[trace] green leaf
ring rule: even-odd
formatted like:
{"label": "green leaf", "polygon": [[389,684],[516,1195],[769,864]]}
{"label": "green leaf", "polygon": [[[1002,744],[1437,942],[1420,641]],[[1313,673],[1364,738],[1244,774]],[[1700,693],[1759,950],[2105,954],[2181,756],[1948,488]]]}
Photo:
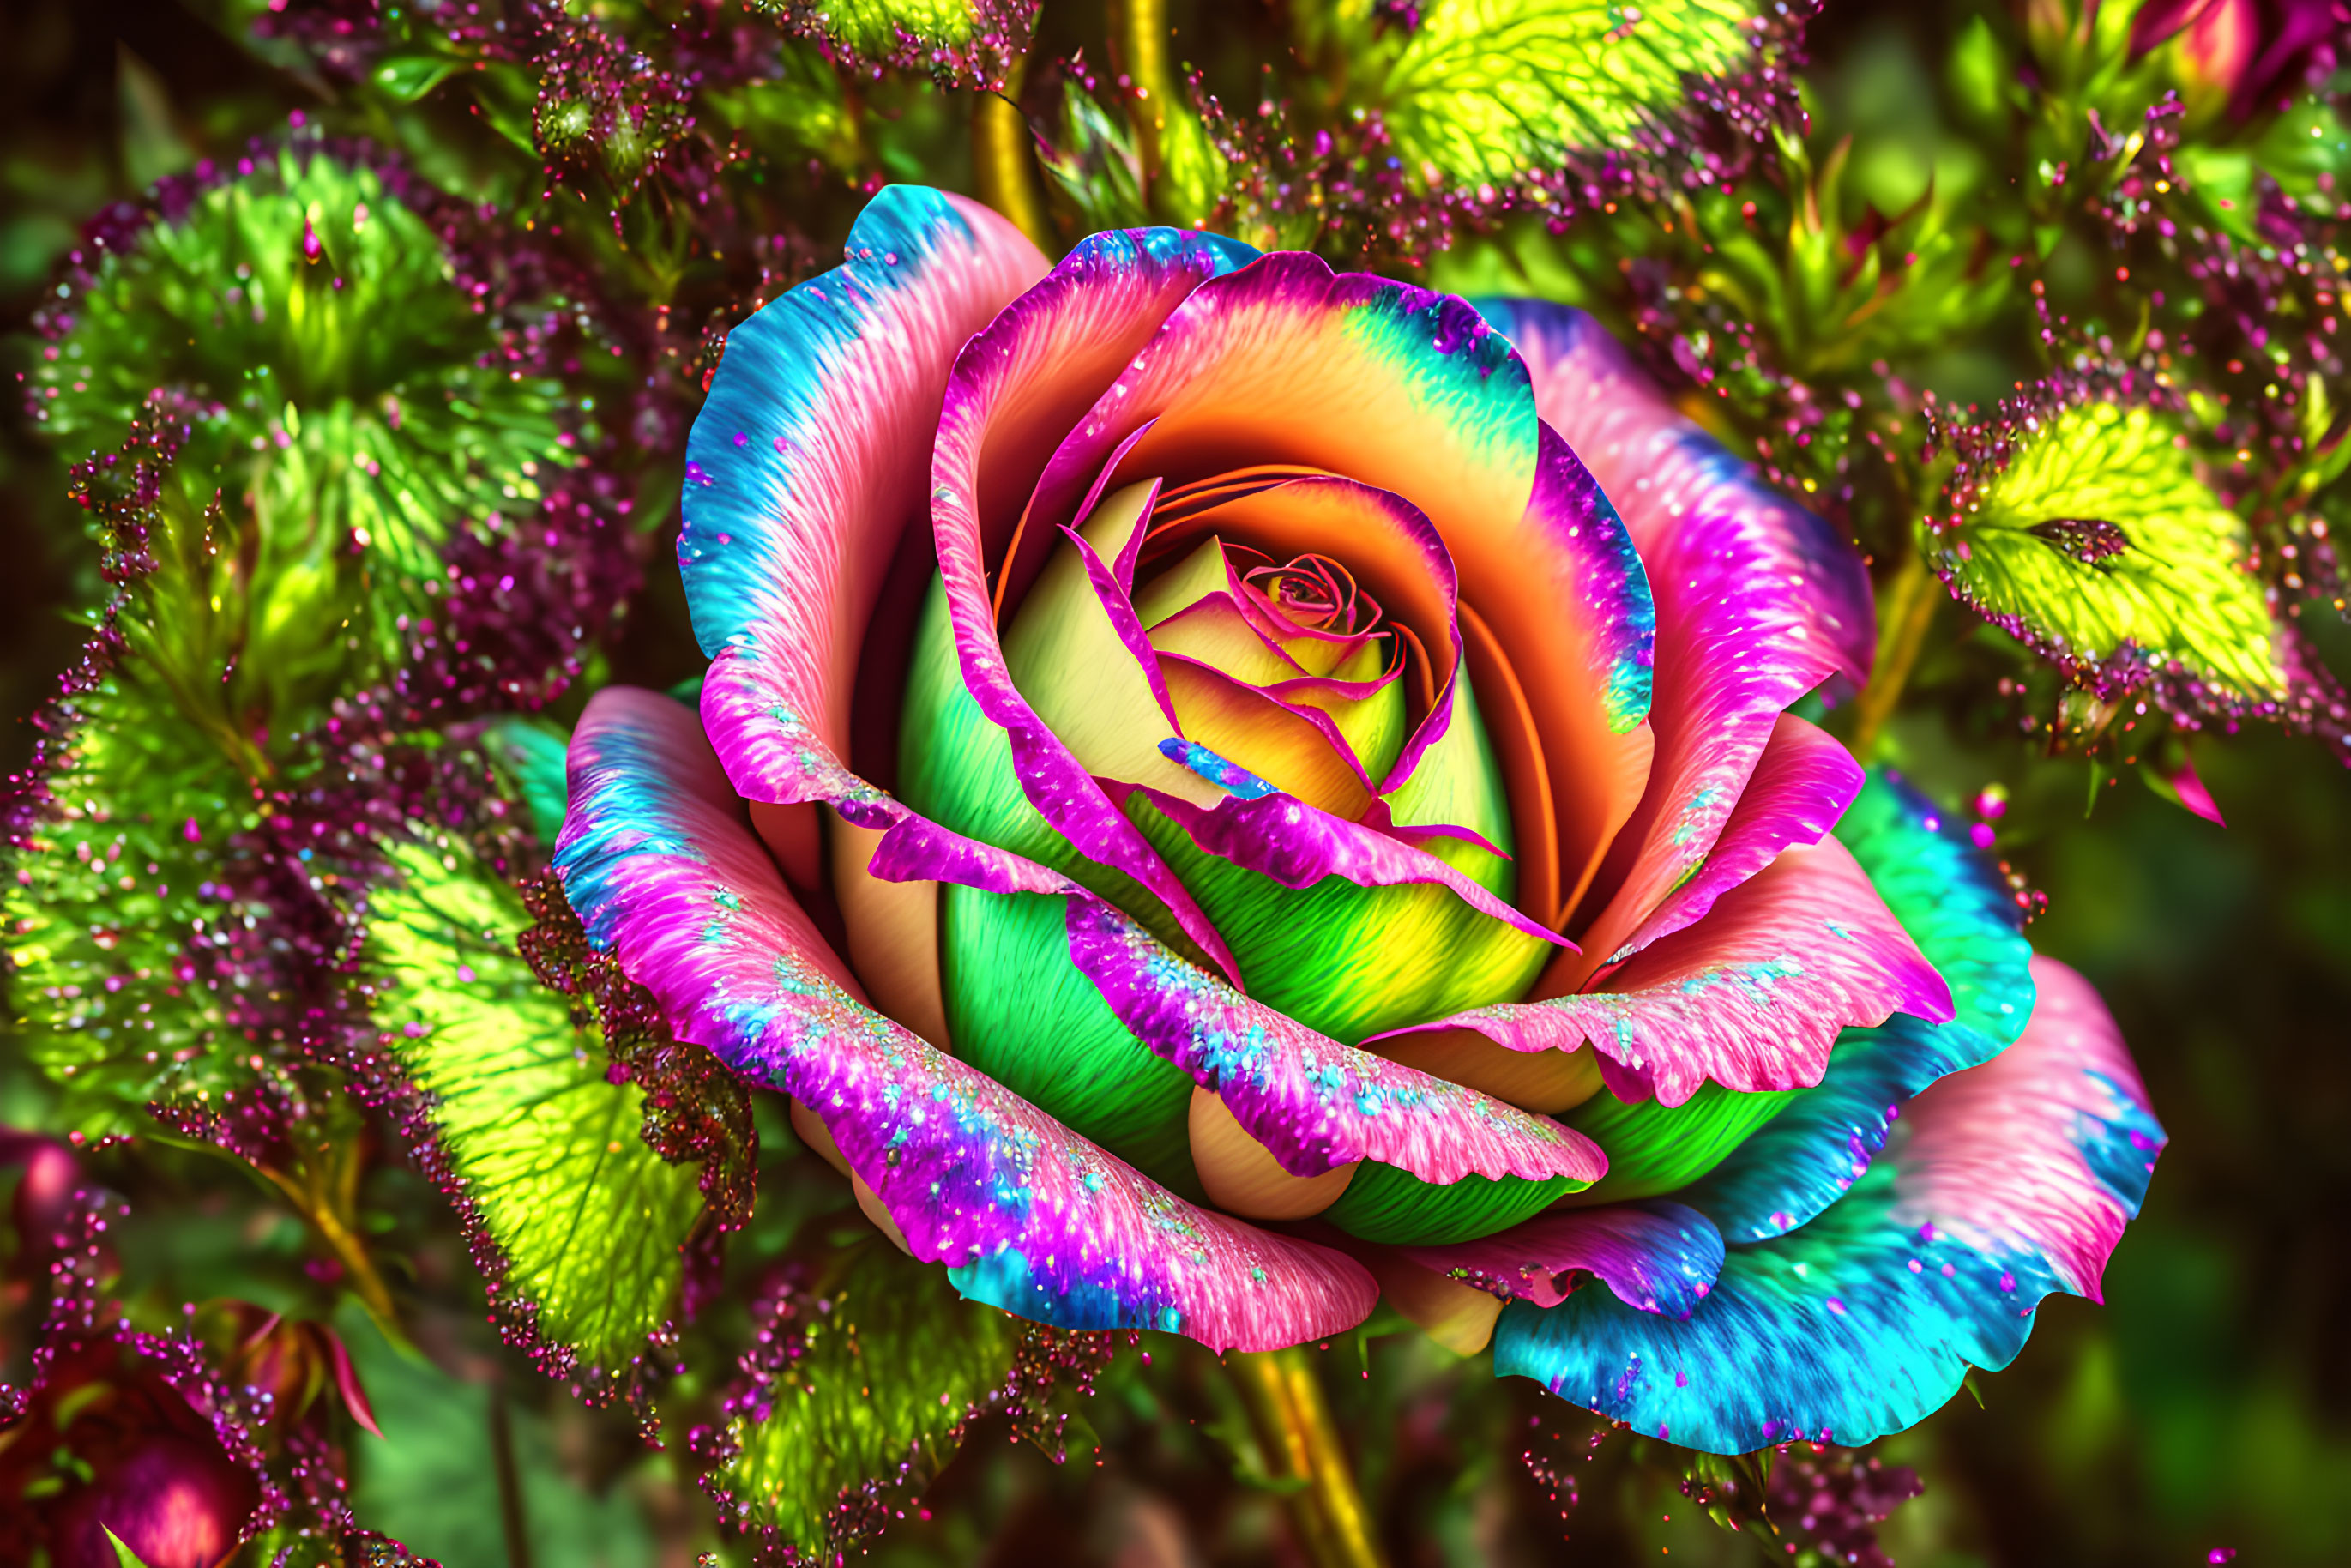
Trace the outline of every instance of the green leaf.
{"label": "green leaf", "polygon": [[1081,225],[1091,231],[1146,225],[1152,221],[1144,200],[1142,156],[1132,127],[1109,113],[1074,79],[1064,83],[1062,123],[1056,138],[1057,145],[1043,152],[1040,160],[1047,173],[1076,210]]}
{"label": "green leaf", "polygon": [[62,1092],[55,1125],[93,1137],[152,1131],[145,1108],[152,1101],[213,1096],[250,1081],[242,1064],[212,1049],[229,1029],[219,994],[182,971],[184,942],[205,923],[235,922],[243,912],[205,894],[228,865],[228,838],[261,821],[243,774],[166,700],[119,674],[56,710],[67,735],[47,781],[57,805],[14,853],[5,900],[10,924],[10,987],[24,1053]]}
{"label": "green leaf", "polygon": [[1735,0],[1670,0],[1636,5],[1600,0],[1437,0],[1390,64],[1377,97],[1406,172],[1426,181],[1505,182],[1572,149],[1608,147],[1684,100],[1687,77],[1721,75],[1750,53],[1750,7]]}
{"label": "green leaf", "polygon": [[509,1263],[508,1285],[538,1310],[538,1328],[601,1368],[622,1365],[676,1310],[684,1248],[703,1209],[695,1166],[669,1164],[643,1141],[643,1095],[636,1086],[610,1083],[599,1029],[575,1014],[570,999],[542,986],[515,949],[515,936],[530,923],[516,892],[455,844],[430,847],[412,842],[392,849],[401,882],[372,895],[368,954],[382,981],[375,1019],[419,1087],[434,1100],[434,1123],[466,1198]]}
{"label": "green leaf", "polygon": [[436,87],[457,68],[455,61],[428,55],[400,55],[388,57],[378,63],[373,73],[374,85],[386,96],[400,103],[414,102]]}
{"label": "green leaf", "polygon": [[[239,178],[200,191],[179,216],[152,223],[124,247],[105,253],[69,308],[71,324],[28,373],[44,433],[73,455],[120,451],[159,387],[184,407],[187,433],[167,479],[165,502],[193,519],[221,501],[216,537],[142,587],[157,622],[204,639],[203,652],[234,652],[235,704],[281,745],[319,723],[332,695],[383,677],[402,651],[407,624],[442,612],[444,548],[464,529],[491,536],[537,515],[546,476],[573,464],[588,411],[557,380],[506,368],[500,322],[459,285],[442,238],[368,167],[289,146]],[[220,679],[224,665],[193,660],[198,649],[159,643],[143,652],[192,661],[171,674],[195,685]]]}
{"label": "green leaf", "polygon": [[119,1568],[147,1568],[147,1564],[108,1526],[100,1524],[106,1538],[114,1552]]}
{"label": "green leaf", "polygon": [[1000,88],[1012,66],[1027,47],[1036,14],[1035,1],[1009,0],[752,0],[754,9],[780,14],[788,28],[804,37],[821,40],[831,51],[858,65],[885,64],[910,70],[927,70],[945,83]]}
{"label": "green leaf", "polygon": [[2247,529],[2198,475],[2185,429],[2176,416],[2146,408],[2090,402],[2029,421],[2007,465],[1982,484],[1959,522],[1941,534],[1936,565],[1961,599],[2064,664],[2103,668],[2136,651],[2158,671],[2170,664],[2238,701],[2279,697],[2285,687],[2263,586],[2247,569]]}
{"label": "green leaf", "polygon": [[728,1404],[741,1409],[718,1439],[724,1460],[705,1480],[725,1518],[827,1562],[877,1529],[886,1512],[876,1504],[927,1481],[953,1453],[972,1414],[993,1406],[1010,1383],[1020,1340],[1018,1321],[997,1310],[959,1300],[942,1268],[922,1264],[875,1239],[854,1252],[822,1298],[789,1295],[778,1306],[772,1343],[745,1356],[747,1383]]}

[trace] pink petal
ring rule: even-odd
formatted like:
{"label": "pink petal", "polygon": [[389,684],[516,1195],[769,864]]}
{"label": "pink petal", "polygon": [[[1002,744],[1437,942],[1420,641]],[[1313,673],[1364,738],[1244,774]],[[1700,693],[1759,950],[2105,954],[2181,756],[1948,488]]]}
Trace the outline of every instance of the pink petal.
{"label": "pink petal", "polygon": [[652,693],[611,687],[592,698],[571,743],[571,803],[556,859],[568,894],[593,941],[617,950],[626,974],[653,991],[678,1036],[708,1046],[736,1071],[776,1086],[819,1116],[853,1172],[872,1187],[917,1258],[948,1263],[966,1293],[1041,1321],[1084,1328],[1151,1327],[1183,1333],[1214,1347],[1274,1348],[1345,1330],[1370,1312],[1376,1287],[1359,1264],[1324,1248],[1260,1230],[1184,1202],[987,1078],[863,1005],[853,981],[801,911],[748,829],[740,805],[689,711]]}
{"label": "pink petal", "polygon": [[1606,1159],[1586,1136],[1541,1116],[1325,1037],[1257,1002],[1168,950],[1122,913],[1096,899],[1072,897],[1067,916],[1072,962],[1092,979],[1121,1020],[1146,1045],[1217,1094],[1237,1120],[1292,1176],[1311,1176],[1366,1157],[1403,1168],[1422,1180],[1445,1186],[1474,1175],[1597,1181]]}
{"label": "pink petal", "polygon": [[964,348],[949,381],[932,463],[932,507],[938,556],[965,683],[986,716],[1008,731],[1017,776],[1032,804],[1080,854],[1130,875],[1163,902],[1190,938],[1229,973],[1234,965],[1225,944],[1181,883],[1013,685],[1004,664],[991,574],[1013,602],[1085,493],[1112,489],[1102,464],[1131,429],[1109,441],[1061,507],[1021,509],[1055,444],[1185,297],[1235,259],[1211,238],[1151,231],[1094,235]]}
{"label": "pink petal", "polygon": [[1667,894],[1628,936],[1623,927],[1633,918],[1634,901],[1619,900],[1586,935],[1584,943],[1614,962],[1702,918],[1725,893],[1766,868],[1786,849],[1817,843],[1830,831],[1859,792],[1866,774],[1835,737],[1790,713],[1777,720],[1771,740],[1714,846],[1695,874]]}
{"label": "pink petal", "polygon": [[1653,1092],[1663,1105],[1679,1105],[1709,1079],[1741,1092],[1817,1084],[1838,1031],[1851,1025],[1875,1026],[1897,1010],[1939,1023],[1954,1017],[1949,990],[1885,904],[1849,852],[1832,837],[1812,846],[1787,850],[1761,873],[1723,894],[1704,920],[1654,943],[1606,975],[1597,990],[1550,1000],[1498,1006],[1459,1014],[1443,1023],[1472,1028],[1512,1050],[1576,1050],[1588,1041],[1600,1054],[1611,1089],[1628,1101]]}
{"label": "pink petal", "polygon": [[1545,445],[1519,359],[1464,302],[1365,275],[1336,275],[1311,256],[1278,255],[1204,286],[1178,309],[1071,435],[1039,488],[1066,507],[1118,444],[1143,432],[1115,467],[1120,477],[1165,476],[1172,487],[1250,468],[1320,470],[1395,494],[1425,514],[1454,559],[1462,602],[1490,626],[1518,673],[1548,760],[1557,821],[1545,831],[1520,831],[1522,907],[1550,924],[1562,891],[1554,858],[1528,852],[1557,838],[1591,861],[1604,842],[1597,826],[1622,820],[1637,792],[1644,741],[1628,739],[1645,712],[1649,614],[1639,566],[1614,514],[1565,445]]}
{"label": "pink petal", "polygon": [[[1614,340],[1580,311],[1516,300],[1499,308],[1529,364],[1539,407],[1608,492],[1646,562],[1656,610],[1656,687],[1650,712],[1657,746],[1646,792],[1595,884],[1594,894],[1619,902],[1616,924],[1629,930],[1707,857],[1753,771],[1782,711],[1834,673],[1864,683],[1875,645],[1869,580],[1855,550],[1826,523],[1771,490],[1672,405]],[[1573,960],[1541,988],[1554,994],[1582,978]],[[1605,957],[1587,943],[1587,964]]]}
{"label": "pink petal", "polygon": [[745,798],[778,803],[849,797],[850,704],[866,631],[908,524],[923,516],[925,465],[949,370],[963,342],[1045,271],[1044,258],[1008,224],[976,202],[917,187],[891,186],[872,199],[852,232],[844,265],[789,291],[735,329],[689,440],[679,558],[697,637],[711,657],[703,710],[729,777]]}
{"label": "pink petal", "polygon": [[1909,1138],[1899,1153],[1895,1218],[1991,1255],[2036,1254],[2054,1269],[2064,1289],[2100,1301],[2103,1267],[2138,1205],[2165,1138],[2149,1113],[2147,1094],[2111,1016],[2092,986],[2068,967],[2036,954],[2031,967],[2037,995],[2032,1015],[2019,1040],[1988,1063],[1947,1076],[1919,1093],[1903,1111]]}

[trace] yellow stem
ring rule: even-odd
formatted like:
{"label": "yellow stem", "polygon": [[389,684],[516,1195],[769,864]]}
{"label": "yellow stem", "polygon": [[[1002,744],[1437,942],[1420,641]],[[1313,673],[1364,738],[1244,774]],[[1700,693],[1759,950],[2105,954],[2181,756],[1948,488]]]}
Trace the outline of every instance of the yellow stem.
{"label": "yellow stem", "polygon": [[1908,551],[1881,599],[1879,637],[1871,680],[1857,700],[1850,746],[1864,763],[1872,760],[1885,725],[1897,703],[1921,652],[1935,614],[1945,595],[1941,582],[1928,568],[1923,555],[1915,547]]}
{"label": "yellow stem", "polygon": [[1031,131],[1016,101],[1020,88],[1021,62],[1016,62],[1001,93],[982,92],[975,107],[973,127],[976,172],[982,200],[1009,221],[1049,256],[1057,249],[1035,183]]}
{"label": "yellow stem", "polygon": [[335,1206],[319,1190],[319,1179],[305,1162],[306,1182],[298,1182],[268,1166],[255,1167],[285,1197],[301,1217],[326,1243],[350,1275],[354,1291],[389,1340],[397,1345],[405,1343],[399,1327],[397,1312],[387,1288],[360,1241],[335,1211]]}
{"label": "yellow stem", "polygon": [[1385,1568],[1322,1390],[1305,1351],[1295,1348],[1274,1352],[1228,1354],[1223,1362],[1249,1414],[1269,1469],[1279,1478],[1303,1483],[1286,1496],[1290,1520],[1306,1556],[1319,1568]]}
{"label": "yellow stem", "polygon": [[1130,112],[1144,172],[1146,194],[1157,180],[1163,166],[1160,144],[1165,125],[1165,105],[1174,90],[1167,47],[1168,29],[1165,0],[1115,0],[1113,21],[1126,72],[1135,92]]}

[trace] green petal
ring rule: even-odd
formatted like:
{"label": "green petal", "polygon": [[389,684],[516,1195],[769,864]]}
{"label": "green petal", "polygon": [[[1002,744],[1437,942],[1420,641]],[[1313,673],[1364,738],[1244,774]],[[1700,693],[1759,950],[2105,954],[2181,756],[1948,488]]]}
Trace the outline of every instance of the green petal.
{"label": "green petal", "polygon": [[[957,1054],[1076,1130],[1178,1191],[1196,1189],[1187,1153],[1189,1076],[1152,1053],[1115,1019],[1097,988],[1070,964],[1061,900],[948,886],[942,888],[940,956],[949,1032]],[[943,584],[935,575],[917,634],[902,724],[899,789],[907,805],[947,828],[1053,867],[1136,914],[1163,940],[1179,940],[1157,904],[1125,877],[1079,856],[1030,805],[1019,784],[1005,731],[986,717],[962,682]]]}
{"label": "green petal", "polygon": [[949,1031],[958,1055],[1002,1084],[1165,1185],[1186,1193],[1198,1189],[1187,1150],[1191,1076],[1152,1052],[1120,1022],[1092,981],[1070,962],[1063,899],[1025,894],[999,894],[956,885],[943,888],[940,938],[943,984]]}
{"label": "green petal", "polygon": [[[1402,825],[1454,825],[1475,831],[1508,856],[1515,851],[1509,804],[1500,767],[1467,670],[1456,683],[1454,714],[1446,732],[1426,750],[1410,777],[1386,798],[1394,821]],[[1510,860],[1484,853],[1451,862],[1505,903],[1515,898],[1515,864]]]}
{"label": "green petal", "polygon": [[1090,861],[1072,849],[1029,801],[1017,778],[1007,732],[986,716],[963,683],[943,581],[935,572],[916,632],[901,723],[898,794],[914,811],[959,833],[1003,848],[1068,875],[1135,915],[1163,940],[1173,940],[1190,952],[1155,902],[1126,877]]}
{"label": "green petal", "polygon": [[[1553,947],[1472,909],[1448,889],[1426,883],[1369,888],[1333,876],[1305,889],[1292,889],[1200,851],[1181,828],[1139,799],[1129,803],[1128,813],[1189,889],[1233,951],[1250,995],[1321,1033],[1346,1043],[1521,994],[1540,972]],[[1437,841],[1430,851],[1479,881],[1496,858],[1472,846]]]}
{"label": "green petal", "polygon": [[1364,1240],[1397,1245],[1430,1245],[1472,1239],[1496,1233],[1536,1215],[1562,1197],[1581,1190],[1583,1185],[1568,1176],[1539,1181],[1512,1176],[1494,1179],[1474,1175],[1447,1186],[1425,1182],[1398,1167],[1365,1161],[1339,1200],[1319,1218]]}
{"label": "green petal", "polygon": [[1618,1201],[1675,1191],[1714,1169],[1757,1129],[1781,1112],[1802,1091],[1735,1092],[1709,1081],[1681,1106],[1665,1107],[1653,1099],[1625,1104],[1605,1092],[1560,1118],[1594,1140],[1609,1159],[1608,1174],[1580,1197],[1580,1202]]}
{"label": "green petal", "polygon": [[1985,1059],[2020,1037],[2032,1011],[2031,945],[2018,927],[2016,907],[1982,857],[1917,821],[1903,789],[1875,771],[1834,831],[1868,874],[1883,900],[1951,988],[1957,1025],[1977,1029],[1995,1044]]}

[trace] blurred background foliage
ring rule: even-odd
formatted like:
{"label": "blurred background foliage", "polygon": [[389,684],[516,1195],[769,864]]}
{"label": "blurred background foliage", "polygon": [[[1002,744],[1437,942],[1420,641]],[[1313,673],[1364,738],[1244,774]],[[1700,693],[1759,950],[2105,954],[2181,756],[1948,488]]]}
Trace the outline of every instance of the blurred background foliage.
{"label": "blurred background foliage", "polygon": [[[1947,608],[1884,732],[1883,752],[1949,807],[2005,791],[1997,851],[2047,902],[2030,935],[2103,990],[2137,1056],[2173,1142],[2107,1275],[2108,1306],[2053,1297],[2021,1359],[1874,1455],[1924,1484],[1879,1531],[1885,1552],[1914,1568],[1991,1564],[2337,1564],[2351,1561],[2351,774],[2314,738],[2220,724],[2196,741],[2195,766],[2227,826],[2181,810],[2152,774],[2053,747],[2014,715],[2051,706],[2006,634]],[[534,198],[542,161],[579,194],[566,220],[600,225],[590,247],[630,309],[597,325],[619,366],[593,383],[653,537],[643,586],[580,687],[615,676],[666,685],[697,671],[670,552],[678,440],[705,357],[703,329],[810,272],[882,179],[986,186],[983,94],[901,72],[844,78],[811,51],[643,132],[726,148],[658,189],[643,182],[661,149],[534,120],[528,82],[435,92],[455,66],[422,48],[376,60],[372,95],[319,68],[333,48],[255,26],[285,8],[231,0],[20,0],[0,16],[0,332],[26,331],[91,215],[333,105],[444,191],[509,209]],[[1810,132],[1787,155],[1814,176],[1810,222],[1853,256],[1893,234],[1911,280],[1867,340],[1950,404],[1988,406],[2049,368],[2031,352],[2036,298],[1950,237],[1971,224],[2038,253],[2048,296],[2075,312],[2116,309],[2098,254],[2030,191],[2030,140],[2080,132],[2020,123],[2009,41],[2074,14],[2050,0],[2011,13],[1935,0],[1903,8],[1834,3],[1808,31]],[[371,1164],[362,1211],[411,1305],[397,1343],[350,1297],[335,1320],[382,1435],[350,1429],[351,1500],[363,1521],[455,1568],[688,1563],[716,1544],[692,1482],[638,1442],[625,1409],[587,1410],[488,1327],[465,1244],[429,1181],[388,1159]],[[1360,1333],[1313,1354],[1397,1564],[1787,1561],[1685,1456],[1612,1432],[1525,1385],[1498,1385],[1416,1334]],[[1197,1349],[1156,1337],[1103,1370],[1051,1456],[992,1416],[871,1551],[880,1564],[1283,1563],[1283,1471]],[[298,1314],[332,1279],[276,1193],[200,1145],[147,1140],[108,1167],[136,1217],[118,1236],[126,1301],[224,1301]],[[1332,244],[1280,188],[1240,188],[1220,158],[1234,128],[1186,119],[1140,131],[1088,97],[1081,68],[1009,88],[1058,141],[1027,200],[1051,235],[1224,199],[1276,238]],[[103,562],[68,487],[72,459],[11,408],[0,436],[0,706],[30,715],[79,654]],[[1555,245],[1538,214],[1482,214],[1446,249],[1425,230],[1365,242],[1387,269],[1454,286],[1533,287],[1626,319],[1647,308],[1611,258],[1672,243],[1583,225]],[[1848,358],[1852,299],[1778,306],[1765,371],[1722,358],[1721,430],[1782,482],[1830,503],[1837,469],[1769,442],[1789,375],[1883,379]],[[695,1332],[738,1341],[759,1260],[811,1228],[861,1233],[847,1190],[799,1147],[761,1092],[759,1209],[728,1256],[729,1297]],[[1173,2],[1162,19],[1226,102],[1255,102],[1254,62],[1322,47],[1255,0]],[[1466,55],[1395,63],[1387,135],[1443,150],[1446,129],[1412,120],[1414,82],[1487,68]],[[748,147],[762,171],[716,240],[681,215],[697,178],[719,183]],[[1118,54],[1085,7],[1049,6],[1034,59]],[[1733,297],[1771,297],[1776,251],[1710,260]],[[17,1071],[0,1076],[0,1124],[38,1122],[47,1091]],[[1868,487],[1842,500],[1862,538],[1896,538]],[[2238,139],[2220,156],[2291,175],[2279,142]],[[2322,663],[2351,668],[2339,624],[2307,622]],[[34,737],[21,723],[5,737],[6,768],[24,766]],[[1514,156],[1471,125],[1466,159]],[[2219,99],[2189,95],[2189,123],[2218,124]],[[452,116],[485,120],[495,134],[446,133]],[[1346,170],[1316,186],[1343,205]]]}

